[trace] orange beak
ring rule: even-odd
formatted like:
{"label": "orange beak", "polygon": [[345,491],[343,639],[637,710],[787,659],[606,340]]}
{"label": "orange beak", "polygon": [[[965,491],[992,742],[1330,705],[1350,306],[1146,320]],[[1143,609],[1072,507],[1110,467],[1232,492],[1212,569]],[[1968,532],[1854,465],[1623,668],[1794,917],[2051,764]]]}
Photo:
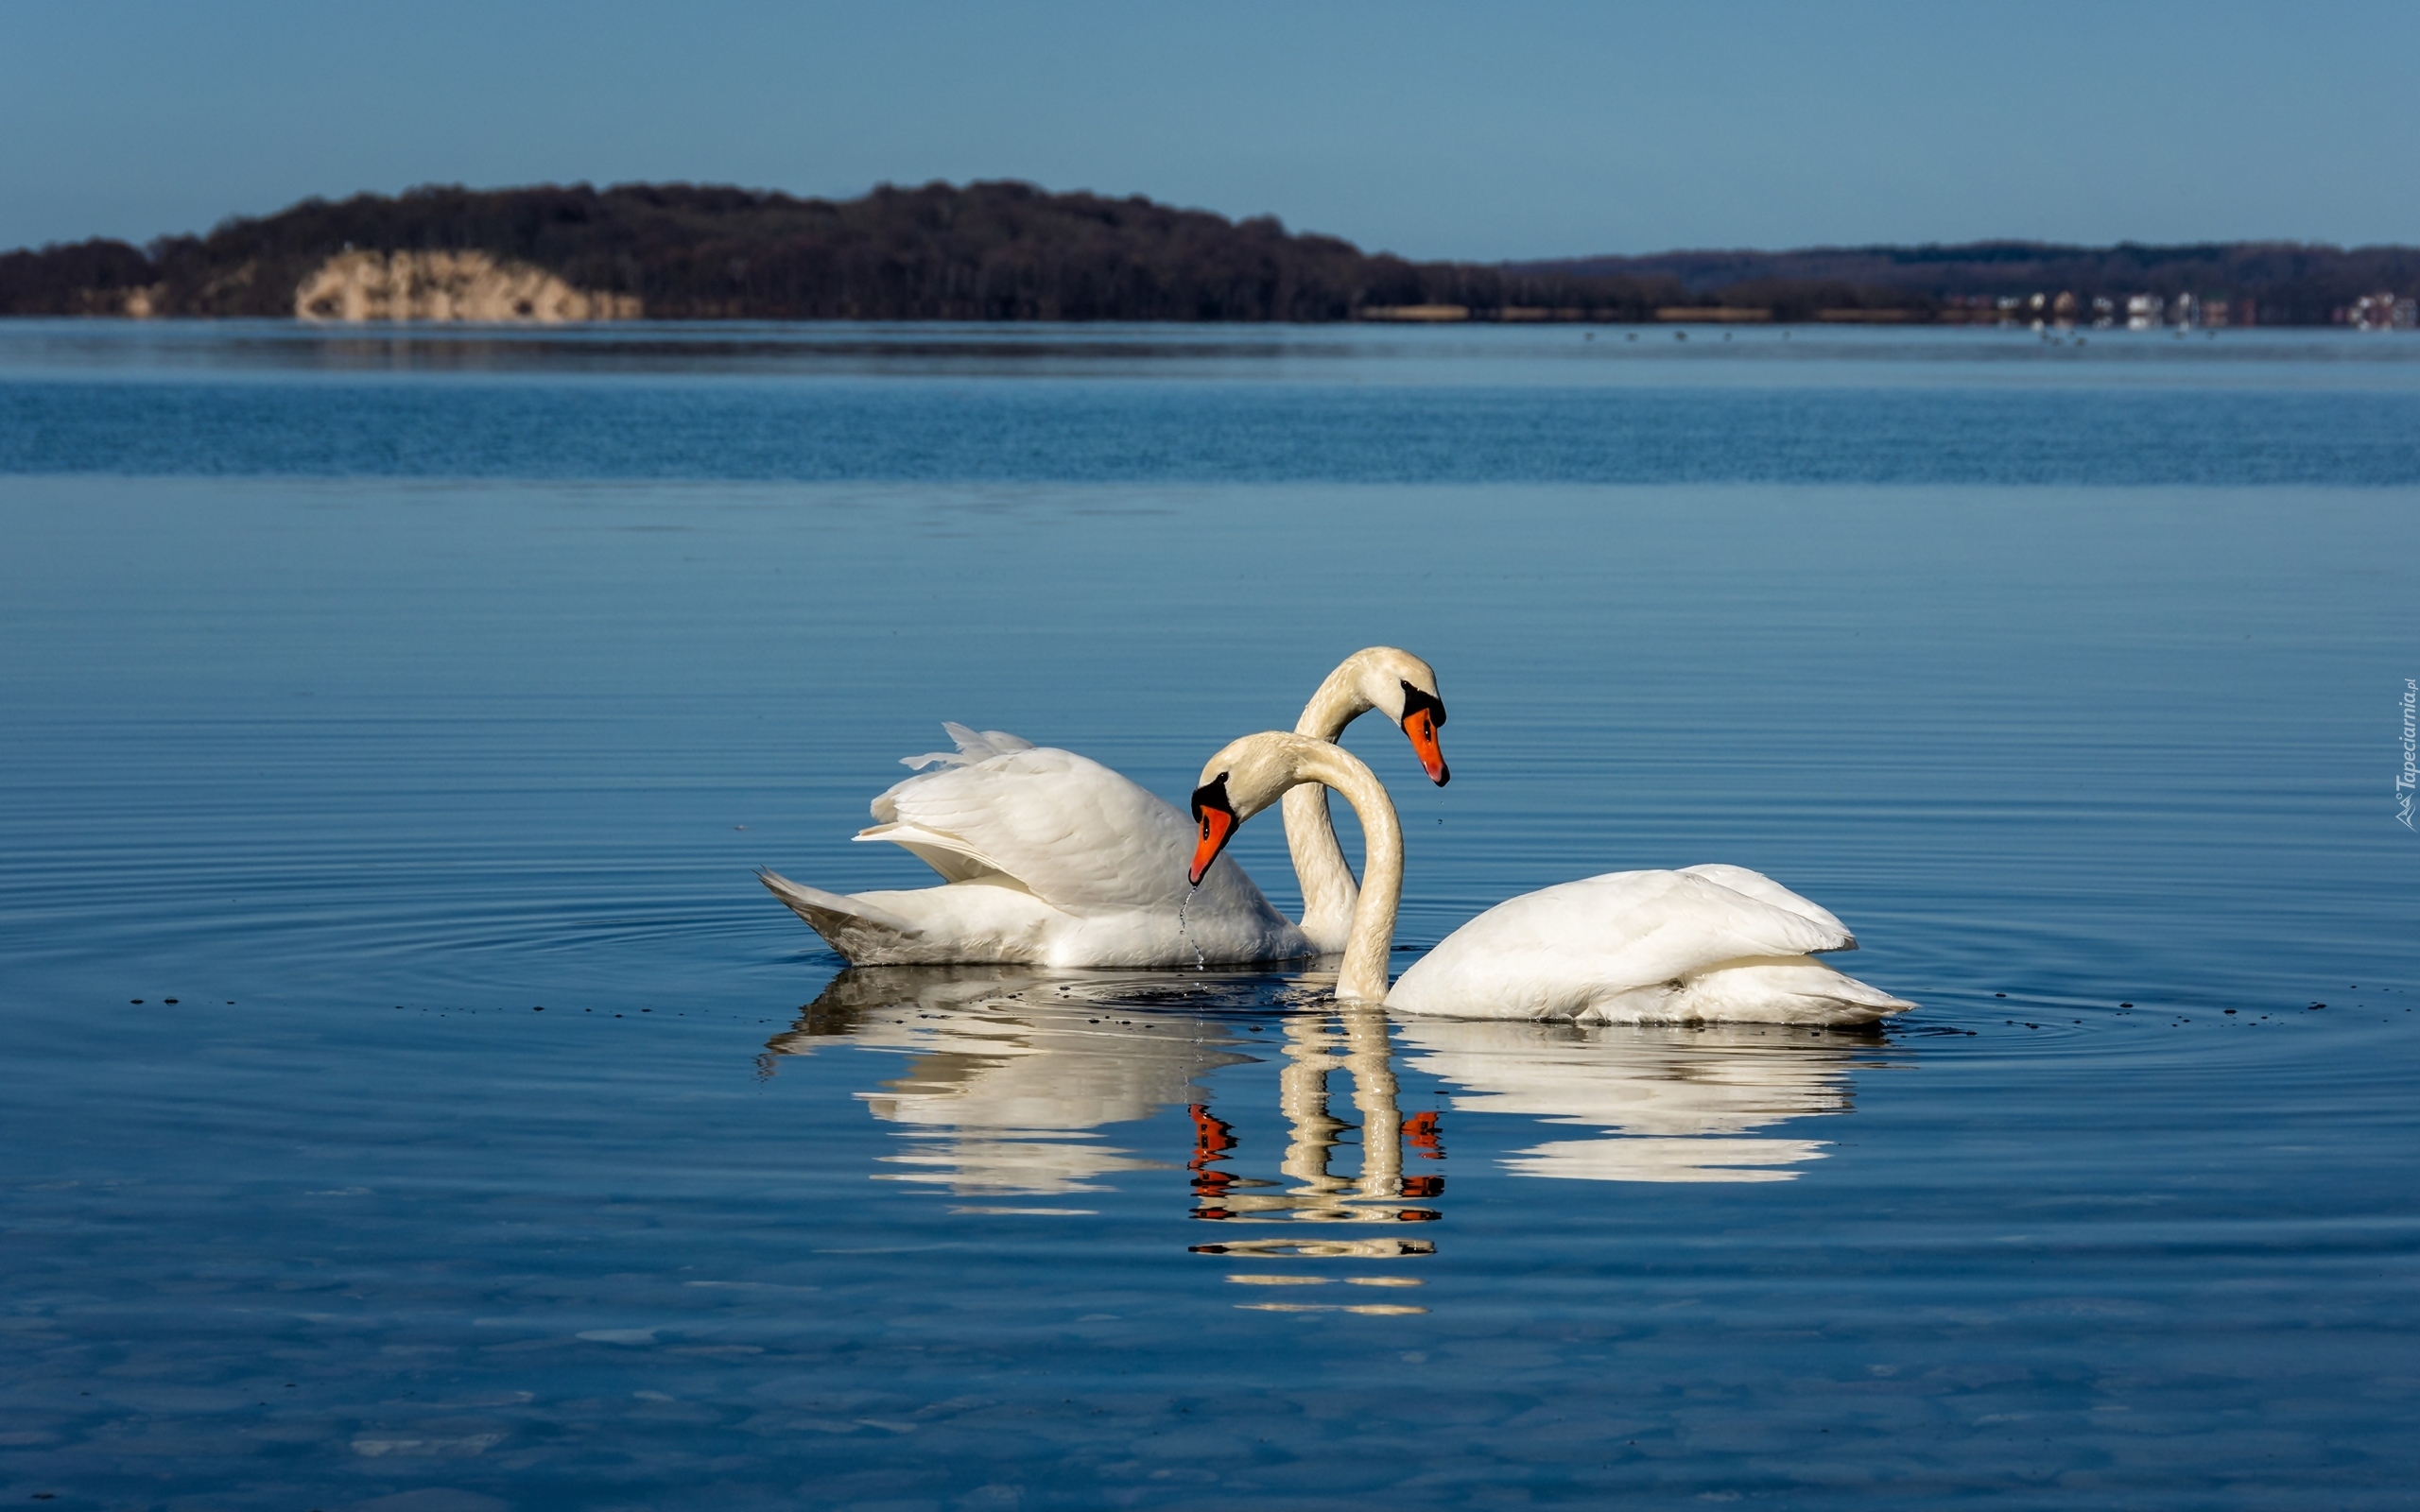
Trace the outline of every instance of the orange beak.
{"label": "orange beak", "polygon": [[1233,813],[1222,809],[1204,807],[1199,810],[1200,836],[1189,871],[1189,883],[1197,887],[1237,828],[1237,819]]}
{"label": "orange beak", "polygon": [[1450,774],[1440,746],[1435,713],[1430,709],[1415,709],[1404,718],[1403,727],[1432,782],[1441,787],[1448,782]]}

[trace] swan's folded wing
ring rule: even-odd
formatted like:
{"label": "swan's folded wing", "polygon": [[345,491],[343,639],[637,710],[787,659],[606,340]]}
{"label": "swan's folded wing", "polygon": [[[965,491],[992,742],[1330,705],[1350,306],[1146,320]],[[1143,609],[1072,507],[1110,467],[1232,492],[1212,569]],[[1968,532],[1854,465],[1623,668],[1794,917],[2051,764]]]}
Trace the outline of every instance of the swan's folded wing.
{"label": "swan's folded wing", "polygon": [[1106,766],[1061,749],[1034,747],[931,770],[899,783],[876,800],[875,813],[892,821],[862,832],[857,838],[903,844],[953,882],[997,874],[1068,912],[1167,905],[1182,902],[1192,831],[1182,812]]}
{"label": "swan's folded wing", "polygon": [[1619,973],[1644,983],[1676,978],[1719,962],[1752,955],[1795,955],[1840,948],[1847,932],[1688,872],[1635,871],[1607,874],[1553,886],[1509,901],[1464,926],[1466,931],[1485,930],[1497,951],[1552,952],[1602,968],[1620,961]]}
{"label": "swan's folded wing", "polygon": [[1752,899],[1810,919],[1821,927],[1837,932],[1845,943],[1826,949],[1854,950],[1857,943],[1843,923],[1834,914],[1756,871],[1729,864],[1703,864],[1681,868],[1682,874],[1702,877]]}
{"label": "swan's folded wing", "polygon": [[947,884],[990,880],[1014,884],[1015,880],[981,852],[977,847],[961,837],[901,822],[868,827],[852,838],[858,841],[878,840],[897,844],[929,865]]}
{"label": "swan's folded wing", "polygon": [[1846,933],[1737,892],[1701,876],[1670,870],[1609,873],[1512,898],[1469,921],[1407,971],[1388,1002],[1413,1011],[1551,1017],[1569,1015],[1610,994],[1677,981],[1717,964],[1751,956],[1793,956],[1842,947]]}

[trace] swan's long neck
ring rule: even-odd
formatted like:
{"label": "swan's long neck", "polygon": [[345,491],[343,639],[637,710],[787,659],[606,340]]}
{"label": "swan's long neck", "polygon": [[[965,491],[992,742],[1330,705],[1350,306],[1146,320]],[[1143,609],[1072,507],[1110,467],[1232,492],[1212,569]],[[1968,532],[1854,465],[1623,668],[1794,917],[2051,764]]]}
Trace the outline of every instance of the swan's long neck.
{"label": "swan's long neck", "polygon": [[[1301,929],[1323,954],[1339,954],[1347,944],[1359,889],[1334,830],[1325,785],[1314,783],[1291,789],[1283,798],[1283,816],[1289,851],[1304,901]],[[1347,661],[1325,679],[1305,706],[1294,732],[1333,745],[1354,719],[1373,707],[1359,690],[1357,661]]]}
{"label": "swan's long neck", "polygon": [[1340,747],[1322,745],[1305,749],[1296,763],[1300,777],[1337,789],[1356,810],[1366,842],[1362,885],[1352,913],[1336,993],[1340,1001],[1384,1002],[1390,985],[1389,969],[1392,932],[1400,902],[1404,859],[1403,844],[1397,814],[1383,785],[1364,764]]}

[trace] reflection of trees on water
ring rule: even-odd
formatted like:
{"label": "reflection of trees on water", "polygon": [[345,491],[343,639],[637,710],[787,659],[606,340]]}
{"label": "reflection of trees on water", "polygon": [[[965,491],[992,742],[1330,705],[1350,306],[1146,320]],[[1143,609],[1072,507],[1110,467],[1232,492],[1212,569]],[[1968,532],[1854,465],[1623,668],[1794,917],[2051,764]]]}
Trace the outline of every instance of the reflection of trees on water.
{"label": "reflection of trees on water", "polygon": [[[1851,1110],[1851,1070],[1878,1039],[1760,1027],[1593,1027],[1519,1022],[1389,1020],[1381,1008],[1333,1005],[1270,1016],[1300,989],[1272,996],[1266,974],[1053,974],[1020,967],[863,968],[843,972],[766,1051],[763,1069],[838,1040],[908,1057],[902,1073],[857,1095],[907,1143],[877,1178],[929,1184],[961,1195],[1048,1195],[1103,1190],[1110,1176],[1178,1165],[1109,1142],[1100,1131],[1184,1106],[1193,1118],[1192,1152],[1183,1163],[1196,1218],[1240,1230],[1198,1249],[1235,1254],[1411,1254],[1433,1248],[1426,1239],[1253,1236],[1250,1225],[1409,1225],[1437,1220],[1445,1191],[1443,1129],[1434,1111],[1404,1116],[1393,1052],[1448,1087],[1452,1112],[1515,1115],[1592,1131],[1515,1150],[1504,1166],[1519,1176],[1619,1181],[1777,1181],[1824,1153],[1825,1142],[1764,1133],[1777,1124]],[[1222,1067],[1269,1057],[1279,1053],[1277,1105],[1288,1137],[1273,1178],[1245,1174],[1236,1125],[1214,1103],[1209,1077]]]}

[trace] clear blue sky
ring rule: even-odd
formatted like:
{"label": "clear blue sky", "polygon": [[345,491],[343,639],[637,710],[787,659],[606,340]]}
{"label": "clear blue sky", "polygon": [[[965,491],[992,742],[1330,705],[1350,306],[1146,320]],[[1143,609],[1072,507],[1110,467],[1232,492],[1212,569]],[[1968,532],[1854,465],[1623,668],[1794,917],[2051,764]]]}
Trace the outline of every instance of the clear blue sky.
{"label": "clear blue sky", "polygon": [[2420,3],[2200,4],[1421,4],[871,3],[849,7],[740,3],[413,4],[7,0],[0,20],[0,248],[103,233],[139,240],[320,196],[438,183],[695,180],[849,197],[877,182],[1005,177],[1255,215],[1416,256],[1486,259],[1704,247],[2023,237],[2083,241],[2266,238],[2420,242]]}

